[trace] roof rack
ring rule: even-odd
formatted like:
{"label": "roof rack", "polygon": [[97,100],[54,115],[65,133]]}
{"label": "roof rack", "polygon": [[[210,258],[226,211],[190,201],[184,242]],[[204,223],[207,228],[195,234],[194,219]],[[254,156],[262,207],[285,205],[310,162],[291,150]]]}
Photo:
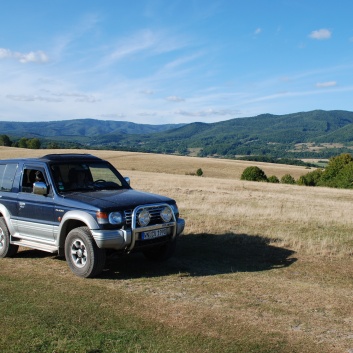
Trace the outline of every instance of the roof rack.
{"label": "roof rack", "polygon": [[55,161],[61,160],[59,161],[66,160],[72,160],[85,159],[96,160],[100,160],[100,158],[95,156],[91,154],[84,154],[70,153],[64,154],[50,154],[40,157],[41,159],[45,159]]}

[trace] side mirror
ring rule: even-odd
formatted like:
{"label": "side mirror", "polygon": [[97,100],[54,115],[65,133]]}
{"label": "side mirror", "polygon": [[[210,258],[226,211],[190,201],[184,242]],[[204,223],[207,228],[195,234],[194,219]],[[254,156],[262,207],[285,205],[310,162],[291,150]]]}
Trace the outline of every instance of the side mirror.
{"label": "side mirror", "polygon": [[34,194],[46,196],[48,193],[48,189],[47,185],[43,182],[36,182],[34,183],[33,184],[33,192]]}
{"label": "side mirror", "polygon": [[128,184],[130,187],[130,178],[128,177],[124,177],[125,180]]}

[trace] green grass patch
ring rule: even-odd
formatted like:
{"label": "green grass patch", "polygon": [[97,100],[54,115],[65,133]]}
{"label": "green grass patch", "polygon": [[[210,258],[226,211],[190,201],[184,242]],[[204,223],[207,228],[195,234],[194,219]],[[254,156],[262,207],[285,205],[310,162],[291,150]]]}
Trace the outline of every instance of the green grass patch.
{"label": "green grass patch", "polygon": [[[83,280],[70,275],[53,275],[52,271],[46,271],[44,267],[50,261],[58,261],[57,259],[35,259],[42,264],[27,262],[27,268],[15,269],[12,274],[0,274],[0,287],[1,299],[0,303],[1,323],[0,347],[2,353],[30,353],[34,352],[73,353],[154,352],[213,352],[253,352],[258,353],[281,352],[302,352],[301,348],[293,349],[282,335],[272,333],[265,336],[250,330],[241,324],[233,331],[219,327],[219,336],[215,337],[195,328],[192,332],[153,320],[148,319],[143,310],[148,310],[142,303],[144,296],[119,289],[110,290],[101,285],[103,280]],[[14,264],[22,259],[3,259],[2,264]],[[41,275],[38,271],[38,265],[44,269]],[[31,276],[31,266],[34,272]]]}

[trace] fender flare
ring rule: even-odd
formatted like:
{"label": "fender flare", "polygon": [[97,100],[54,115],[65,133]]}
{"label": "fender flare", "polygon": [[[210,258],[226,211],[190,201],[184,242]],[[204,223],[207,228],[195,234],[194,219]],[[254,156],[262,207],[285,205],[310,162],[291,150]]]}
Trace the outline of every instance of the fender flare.
{"label": "fender flare", "polygon": [[0,202],[0,212],[3,216],[5,220],[10,233],[10,234],[14,234],[15,232],[15,231],[10,220],[11,219],[11,215],[7,208],[2,204]]}
{"label": "fender flare", "polygon": [[67,234],[67,226],[69,222],[74,220],[77,221],[84,223],[90,230],[99,229],[99,226],[97,222],[92,215],[84,211],[77,210],[73,210],[65,213],[60,223],[58,231],[59,241],[59,246],[63,245]]}

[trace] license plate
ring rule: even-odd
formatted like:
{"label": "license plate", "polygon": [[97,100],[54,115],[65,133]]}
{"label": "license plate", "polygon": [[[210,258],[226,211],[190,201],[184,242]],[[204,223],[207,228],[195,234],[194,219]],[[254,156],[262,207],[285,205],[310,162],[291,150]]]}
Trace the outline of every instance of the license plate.
{"label": "license plate", "polygon": [[163,229],[159,229],[150,231],[142,232],[141,235],[141,239],[144,240],[148,240],[160,237],[166,236],[168,233],[168,228],[161,228]]}

